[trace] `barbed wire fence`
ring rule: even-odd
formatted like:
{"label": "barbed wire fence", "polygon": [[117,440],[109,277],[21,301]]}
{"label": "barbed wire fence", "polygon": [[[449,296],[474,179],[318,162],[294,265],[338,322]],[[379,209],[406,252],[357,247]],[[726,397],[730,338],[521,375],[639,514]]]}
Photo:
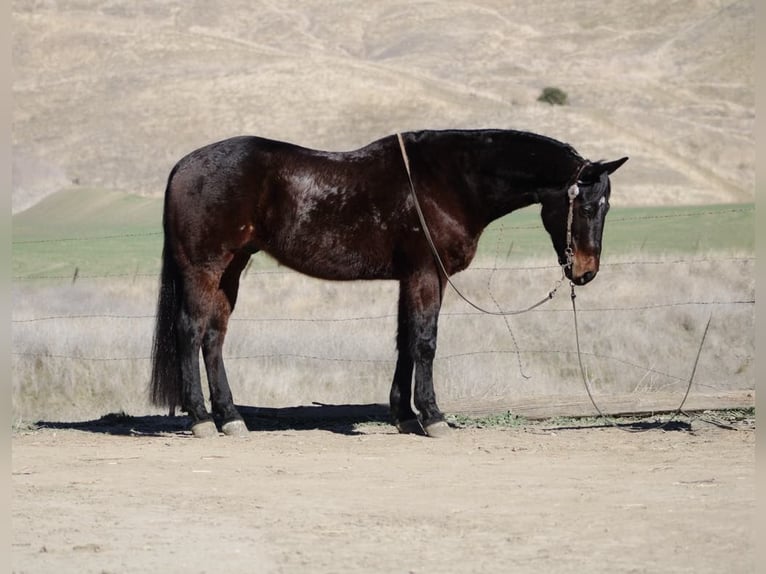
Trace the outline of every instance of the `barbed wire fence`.
{"label": "barbed wire fence", "polygon": [[[717,315],[718,336],[711,336],[711,390],[754,390],[754,255],[711,252],[701,254],[630,257],[624,260],[602,262],[602,273],[644,284],[619,294],[614,279],[590,296],[591,286],[577,291],[589,299],[577,309],[591,324],[585,335],[594,341],[583,355],[592,362],[596,388],[606,393],[632,393],[674,389],[685,382],[684,348],[694,345],[695,327],[708,312]],[[244,400],[276,405],[308,401],[313,394],[326,401],[385,401],[395,362],[396,288],[369,285],[394,282],[368,282],[349,293],[348,284],[309,280],[286,268],[248,268],[241,283],[241,301],[252,288],[259,294],[251,304],[240,302],[232,318],[225,354],[235,395],[245,379]],[[13,343],[14,409],[22,416],[43,416],[52,409],[76,412],[84,401],[100,396],[96,409],[141,411],[146,408],[145,389],[148,378],[158,270],[91,274],[85,261],[69,271],[14,276]],[[569,380],[566,395],[573,394],[574,349],[571,338],[571,312],[566,295],[506,325],[466,308],[447,296],[440,320],[440,343],[435,364],[436,375],[445,381],[440,391],[456,404],[466,400],[472,405],[510,404],[522,394],[544,397],[563,393],[552,381]],[[501,254],[504,233],[539,228],[529,224],[503,227],[494,252],[461,274],[463,282],[491,304],[506,307],[505,301],[520,301],[525,294],[544,292],[559,270],[555,264],[524,261],[513,264]],[[159,246],[161,231],[14,241],[14,245],[104,241],[155,238]],[[719,216],[720,211],[640,216],[631,220]],[[653,342],[642,333],[660,327],[673,332]],[[613,384],[626,370],[633,373],[629,384]],[[617,334],[622,327],[631,331],[624,337]],[[699,269],[704,277],[692,278]]]}

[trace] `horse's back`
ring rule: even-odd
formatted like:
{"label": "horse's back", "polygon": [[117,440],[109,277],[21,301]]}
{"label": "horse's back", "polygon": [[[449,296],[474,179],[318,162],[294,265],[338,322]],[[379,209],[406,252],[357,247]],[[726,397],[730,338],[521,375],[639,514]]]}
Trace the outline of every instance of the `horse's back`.
{"label": "horse's back", "polygon": [[379,140],[357,150],[337,152],[331,152],[312,149],[285,142],[254,136],[237,136],[206,145],[191,152],[179,160],[173,170],[172,184],[181,194],[190,190],[193,195],[203,191],[214,195],[220,192],[236,192],[243,185],[270,177],[273,185],[298,177],[311,178],[317,181],[327,179],[346,186],[355,186],[364,174],[373,177],[382,171],[375,166],[380,166],[383,155],[383,140]]}
{"label": "horse's back", "polygon": [[327,152],[253,136],[239,136],[210,144],[189,153],[177,163],[168,186],[166,201],[166,231],[185,244],[183,251],[199,262],[220,251],[265,251],[282,263],[310,275],[333,279],[386,278],[393,276],[392,260],[397,227],[408,196],[403,192],[404,172],[392,177],[391,159],[393,155],[382,140],[350,152]]}

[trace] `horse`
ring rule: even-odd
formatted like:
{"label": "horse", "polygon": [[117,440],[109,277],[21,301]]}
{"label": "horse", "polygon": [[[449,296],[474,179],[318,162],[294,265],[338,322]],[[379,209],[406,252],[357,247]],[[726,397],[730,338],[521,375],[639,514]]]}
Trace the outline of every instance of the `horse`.
{"label": "horse", "polygon": [[[201,147],[180,159],[169,173],[164,198],[162,263],[152,350],[151,399],[155,405],[188,413],[194,437],[218,436],[217,422],[225,435],[244,436],[249,431],[235,406],[224,366],[222,351],[227,325],[237,300],[240,277],[251,256],[261,250],[292,270],[326,280],[394,280],[399,282],[397,356],[390,393],[391,421],[400,432],[439,437],[449,433],[449,427],[437,404],[433,382],[433,363],[437,346],[437,324],[447,279],[470,266],[483,230],[491,221],[531,204],[541,204],[541,218],[565,274],[573,284],[584,285],[593,280],[599,269],[603,228],[611,190],[609,176],[629,158],[592,162],[581,157],[570,145],[539,134],[513,130],[483,129],[479,130],[427,130],[387,136],[354,151],[327,152],[254,136],[233,137]],[[206,370],[212,414],[206,410],[200,375],[200,349]]]}

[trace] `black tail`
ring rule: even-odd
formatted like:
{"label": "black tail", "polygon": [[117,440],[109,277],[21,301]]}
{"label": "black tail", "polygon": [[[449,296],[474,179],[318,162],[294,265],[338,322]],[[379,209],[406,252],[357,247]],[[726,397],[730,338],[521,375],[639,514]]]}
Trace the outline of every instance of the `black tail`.
{"label": "black tail", "polygon": [[165,198],[165,211],[163,215],[164,241],[162,256],[162,266],[156,315],[156,321],[152,352],[152,370],[150,386],[151,400],[157,406],[168,406],[172,414],[175,407],[181,404],[181,395],[182,385],[177,336],[177,318],[181,305],[183,293],[183,286],[179,269],[173,255],[166,223],[168,203],[167,199],[175,168],[169,177]]}

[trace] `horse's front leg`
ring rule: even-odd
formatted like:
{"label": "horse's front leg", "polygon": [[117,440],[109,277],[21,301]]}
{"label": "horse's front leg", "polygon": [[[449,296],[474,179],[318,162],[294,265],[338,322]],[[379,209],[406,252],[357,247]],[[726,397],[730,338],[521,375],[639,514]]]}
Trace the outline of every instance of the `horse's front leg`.
{"label": "horse's front leg", "polygon": [[397,348],[398,354],[394,376],[390,394],[390,406],[393,422],[401,433],[425,434],[414,408],[412,400],[413,373],[414,365],[412,355],[410,351],[410,321],[408,307],[409,298],[406,294],[407,285],[403,280],[400,284],[400,292],[398,313]]}
{"label": "horse's front leg", "polygon": [[434,273],[420,273],[400,282],[398,347],[399,355],[391,396],[392,414],[400,432],[423,432],[429,436],[444,436],[448,431],[448,426],[436,402],[433,380],[433,364],[437,343],[437,326],[443,291],[439,277]]}

